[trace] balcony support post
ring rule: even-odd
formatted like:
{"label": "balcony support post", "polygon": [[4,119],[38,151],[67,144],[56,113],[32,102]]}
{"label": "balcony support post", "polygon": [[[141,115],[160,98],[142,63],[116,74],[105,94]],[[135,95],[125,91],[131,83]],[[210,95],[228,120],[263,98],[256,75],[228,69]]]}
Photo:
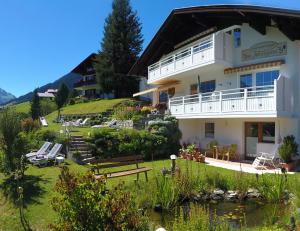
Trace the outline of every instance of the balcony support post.
{"label": "balcony support post", "polygon": [[222,91],[220,91],[219,94],[219,105],[221,106],[219,106],[221,114],[222,112]]}
{"label": "balcony support post", "polygon": [[247,101],[248,89],[245,88],[244,91],[244,111],[247,111]]}

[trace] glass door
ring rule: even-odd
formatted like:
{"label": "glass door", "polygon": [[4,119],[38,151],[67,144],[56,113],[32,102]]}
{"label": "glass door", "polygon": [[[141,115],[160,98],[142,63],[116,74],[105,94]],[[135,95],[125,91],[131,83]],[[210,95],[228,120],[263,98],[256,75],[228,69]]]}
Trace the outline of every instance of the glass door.
{"label": "glass door", "polygon": [[245,125],[245,150],[246,160],[247,158],[251,158],[255,157],[257,144],[259,140],[258,133],[258,123],[246,122]]}

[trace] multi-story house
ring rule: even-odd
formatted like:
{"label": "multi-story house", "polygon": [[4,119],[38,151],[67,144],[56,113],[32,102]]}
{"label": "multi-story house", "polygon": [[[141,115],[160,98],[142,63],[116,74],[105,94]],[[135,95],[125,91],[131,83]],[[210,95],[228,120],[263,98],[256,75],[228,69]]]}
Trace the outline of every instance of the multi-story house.
{"label": "multi-story house", "polygon": [[137,93],[136,96],[153,91],[153,104],[165,101],[171,114],[179,119],[179,126],[183,134],[182,143],[198,143],[201,148],[205,148],[206,144],[212,140],[217,140],[219,144],[237,144],[240,158],[252,158],[261,151],[270,152],[276,146],[281,143],[284,136],[292,134],[300,144],[300,36],[300,11],[255,6],[237,5],[214,5],[177,9],[173,10],[154,37],[137,62],[132,68],[129,74],[148,77],[148,83],[154,87],[149,90]]}
{"label": "multi-story house", "polygon": [[97,55],[93,53],[90,55],[71,71],[72,73],[76,73],[82,75],[82,79],[76,83],[74,85],[74,89],[75,89],[81,92],[81,95],[89,99],[94,98],[99,98],[101,92],[96,80],[96,75],[95,70],[93,64],[95,60],[96,56]]}

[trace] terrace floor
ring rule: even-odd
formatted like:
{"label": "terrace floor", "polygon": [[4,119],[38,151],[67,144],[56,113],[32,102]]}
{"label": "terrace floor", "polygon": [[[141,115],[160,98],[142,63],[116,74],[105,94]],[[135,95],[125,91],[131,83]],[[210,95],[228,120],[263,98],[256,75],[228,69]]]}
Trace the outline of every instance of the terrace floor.
{"label": "terrace floor", "polygon": [[[240,171],[248,173],[260,174],[269,173],[277,173],[281,174],[281,169],[256,169],[252,166],[252,162],[235,162],[220,160],[206,157],[205,161],[206,163],[207,164],[211,166],[223,168],[236,171]],[[289,172],[289,174],[294,174],[293,172]]]}

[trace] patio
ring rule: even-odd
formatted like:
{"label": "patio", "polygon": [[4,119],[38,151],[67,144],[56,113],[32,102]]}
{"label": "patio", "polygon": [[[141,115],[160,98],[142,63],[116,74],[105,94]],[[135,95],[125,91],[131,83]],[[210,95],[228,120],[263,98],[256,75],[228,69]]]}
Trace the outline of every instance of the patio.
{"label": "patio", "polygon": [[[246,173],[261,174],[267,173],[271,173],[276,174],[274,173],[281,174],[281,169],[256,169],[252,166],[252,162],[250,161],[238,162],[226,161],[212,158],[206,157],[205,159],[205,163],[211,166],[223,168],[236,171],[241,171]],[[290,174],[294,174],[294,172],[287,172]]]}

